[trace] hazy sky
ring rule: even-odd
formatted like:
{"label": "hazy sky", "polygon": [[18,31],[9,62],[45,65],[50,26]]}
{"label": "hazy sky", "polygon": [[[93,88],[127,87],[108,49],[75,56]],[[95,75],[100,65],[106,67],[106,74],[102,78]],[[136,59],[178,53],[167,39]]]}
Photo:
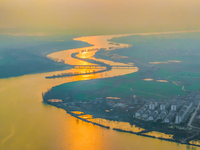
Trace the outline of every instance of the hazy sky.
{"label": "hazy sky", "polygon": [[0,32],[10,32],[15,31],[20,28],[20,31],[27,30],[31,32],[41,31],[45,29],[45,32],[61,31],[66,33],[81,32],[95,33],[99,34],[104,33],[119,33],[160,31],[179,30],[200,29],[200,0],[0,0]]}

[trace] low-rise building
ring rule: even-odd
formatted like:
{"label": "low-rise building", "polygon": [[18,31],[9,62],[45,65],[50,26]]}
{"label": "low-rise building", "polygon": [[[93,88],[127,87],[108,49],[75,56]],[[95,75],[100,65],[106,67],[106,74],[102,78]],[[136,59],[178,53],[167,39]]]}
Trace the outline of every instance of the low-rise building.
{"label": "low-rise building", "polygon": [[119,102],[115,105],[117,105],[117,107],[125,107],[126,106],[125,102]]}
{"label": "low-rise building", "polygon": [[114,106],[115,104],[116,103],[112,100],[108,102],[109,107],[110,106]]}
{"label": "low-rise building", "polygon": [[148,120],[150,121],[154,121],[158,115],[160,113],[158,112],[160,111],[156,110],[149,116]]}
{"label": "low-rise building", "polygon": [[140,110],[135,113],[135,117],[141,117],[144,112],[141,110]]}
{"label": "low-rise building", "polygon": [[148,104],[145,104],[142,108],[135,113],[135,117],[141,117],[147,109],[148,108]]}
{"label": "low-rise building", "polygon": [[172,122],[173,118],[174,119],[176,112],[175,111],[171,111],[169,114],[164,120],[165,123],[169,123]]}
{"label": "low-rise building", "polygon": [[148,110],[142,115],[142,119],[147,119],[151,113],[151,110]]}
{"label": "low-rise building", "polygon": [[161,119],[162,120],[167,116],[168,112],[165,110],[164,112],[163,110],[157,118],[157,120]]}

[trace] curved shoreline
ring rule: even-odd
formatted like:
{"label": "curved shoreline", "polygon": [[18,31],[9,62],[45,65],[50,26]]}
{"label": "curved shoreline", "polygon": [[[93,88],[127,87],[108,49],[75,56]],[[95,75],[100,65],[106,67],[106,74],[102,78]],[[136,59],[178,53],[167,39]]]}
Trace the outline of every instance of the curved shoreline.
{"label": "curved shoreline", "polygon": [[[176,142],[177,143],[189,145],[196,146],[200,147],[200,145],[190,144],[189,142],[185,143],[180,143],[180,141],[173,139],[167,139],[159,137],[152,136],[150,135],[146,135],[139,133],[134,132],[132,131],[128,131],[116,128],[114,128],[112,129],[120,132],[124,132],[138,135],[152,138],[156,138],[162,140],[173,142]],[[84,119],[77,116],[79,115],[76,115],[70,112],[65,109],[64,109],[67,113],[74,117],[76,117],[76,118],[86,122],[91,123],[98,126],[106,128],[111,128],[107,126],[106,126],[96,123],[95,123],[91,121],[86,120],[88,119]],[[142,33],[132,34],[122,35],[120,36],[136,35],[149,35],[164,34],[182,33],[188,33],[188,31],[177,31],[179,32],[174,32],[158,33],[148,33],[144,34],[146,33],[140,34]],[[71,57],[76,59],[82,60],[86,60],[82,58],[77,58],[76,55],[73,57],[73,53],[71,56]],[[81,42],[80,38],[76,38],[76,39],[73,40],[80,40]],[[85,42],[87,42],[87,39],[86,41],[82,40]],[[191,31],[194,32],[196,31]],[[190,30],[189,32],[191,32]],[[86,36],[85,38],[87,38]],[[107,40],[109,40],[108,38]],[[120,49],[120,46],[119,47]]]}
{"label": "curved shoreline", "polygon": [[67,113],[76,118],[88,123],[93,123],[91,124],[96,125],[107,129],[111,129],[110,128],[109,126],[105,126],[97,123],[91,122],[93,121],[89,121],[86,119],[84,119],[73,113],[71,113],[71,112],[64,109]]}
{"label": "curved shoreline", "polygon": [[[152,131],[156,131],[157,130],[152,130],[144,129],[143,131],[137,132],[132,131],[128,130],[124,130],[119,128],[111,128],[110,126],[106,126],[99,123],[93,122],[86,119],[80,117],[81,115],[79,114],[72,113],[72,111],[80,111],[85,113],[83,114],[82,115],[85,115],[87,114],[92,115],[96,115],[89,112],[85,112],[84,110],[75,110],[74,108],[70,109],[65,108],[56,106],[54,105],[52,105],[48,103],[47,104],[64,110],[65,110],[67,114],[71,115],[71,116],[81,120],[85,122],[90,123],[97,126],[107,129],[110,129],[115,131],[120,132],[126,133],[133,134],[140,136],[156,139],[172,142],[180,144],[188,145],[193,146],[200,147],[200,145],[193,144],[189,143],[189,142],[194,139],[189,140],[184,143],[182,143],[178,140],[176,139],[172,139],[174,138],[170,139],[161,137],[152,136],[152,135],[145,134],[143,133],[148,133]],[[105,117],[100,117],[100,118],[112,121],[112,120],[109,119]],[[161,132],[159,133],[163,133],[165,132]],[[114,121],[119,121],[117,120],[116,120]],[[95,116],[94,118],[96,118]],[[97,118],[99,118],[98,116]]]}
{"label": "curved shoreline", "polygon": [[77,57],[76,55],[80,53],[72,53],[71,56],[73,58],[81,60],[87,62],[99,65],[103,67],[106,67],[106,69],[103,69],[98,71],[86,73],[74,74],[67,73],[58,75],[48,76],[44,78],[50,79],[55,78],[57,78],[71,76],[86,75],[94,74],[99,73],[105,72],[111,70],[112,68],[111,66],[106,64],[102,62],[91,59],[81,58]]}
{"label": "curved shoreline", "polygon": [[58,75],[60,74],[51,76],[44,77],[47,79],[51,79],[63,77],[67,77],[71,76],[74,77],[72,76],[86,75],[95,74],[105,72],[110,70],[112,69],[104,69],[106,70],[102,70],[93,72],[86,73],[74,74],[69,74],[69,73]]}

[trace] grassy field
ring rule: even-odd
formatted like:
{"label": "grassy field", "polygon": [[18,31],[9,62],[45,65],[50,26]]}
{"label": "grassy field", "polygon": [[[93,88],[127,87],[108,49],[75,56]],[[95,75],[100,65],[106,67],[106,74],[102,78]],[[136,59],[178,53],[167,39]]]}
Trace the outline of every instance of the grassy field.
{"label": "grassy field", "polygon": [[[189,33],[185,34],[179,34],[159,35],[137,36],[130,36],[118,38],[114,38],[110,41],[115,42],[130,44],[133,46],[131,47],[122,49],[118,49],[114,51],[110,51],[108,52],[103,50],[98,52],[95,57],[99,58],[110,59],[108,60],[118,61],[126,63],[131,62],[131,63],[135,63],[137,65],[148,65],[150,61],[151,62],[165,62],[169,60],[177,60],[182,62],[179,64],[184,64],[184,67],[187,67],[188,69],[195,64],[197,64],[194,66],[200,66],[200,58],[199,60],[200,53],[199,49],[200,45],[199,39],[200,37],[200,33]],[[115,56],[113,55],[118,54],[122,56],[126,56],[130,58],[115,59],[111,56]],[[173,63],[168,63],[171,64],[175,64]]]}
{"label": "grassy field", "polygon": [[[140,79],[135,75],[131,78],[131,74],[120,77],[118,77],[103,79],[84,81],[73,82],[60,85],[55,87],[51,89],[50,93],[55,96],[53,97],[56,98],[62,98],[58,96],[65,95],[71,96],[75,99],[84,100],[89,100],[94,99],[97,97],[113,97],[130,98],[134,95],[137,95],[138,97],[149,98],[159,98],[163,99],[167,98],[172,97],[175,95],[184,95],[188,92],[182,90],[182,86],[178,86],[170,82],[166,83],[159,82],[153,81],[144,81]],[[139,74],[137,73],[133,73],[135,74]]]}

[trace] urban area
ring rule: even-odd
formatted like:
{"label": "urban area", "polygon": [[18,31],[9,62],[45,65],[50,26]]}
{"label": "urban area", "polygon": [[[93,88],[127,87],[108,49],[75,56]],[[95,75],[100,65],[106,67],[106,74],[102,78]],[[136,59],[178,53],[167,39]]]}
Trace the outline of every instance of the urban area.
{"label": "urban area", "polygon": [[200,91],[195,91],[197,92],[192,92],[187,95],[183,96],[177,95],[170,99],[149,99],[141,98],[134,96],[132,98],[126,99],[115,97],[96,98],[95,100],[90,100],[86,101],[73,99],[70,97],[66,97],[61,100],[55,99],[44,98],[44,101],[51,104],[64,109],[68,111],[70,110],[74,111],[74,110],[87,112],[102,118],[113,120],[125,121],[136,120],[143,123],[153,122],[168,125],[167,128],[173,129],[184,130],[189,130],[193,129],[200,130],[199,126],[200,124],[200,112],[199,108],[200,102]]}

